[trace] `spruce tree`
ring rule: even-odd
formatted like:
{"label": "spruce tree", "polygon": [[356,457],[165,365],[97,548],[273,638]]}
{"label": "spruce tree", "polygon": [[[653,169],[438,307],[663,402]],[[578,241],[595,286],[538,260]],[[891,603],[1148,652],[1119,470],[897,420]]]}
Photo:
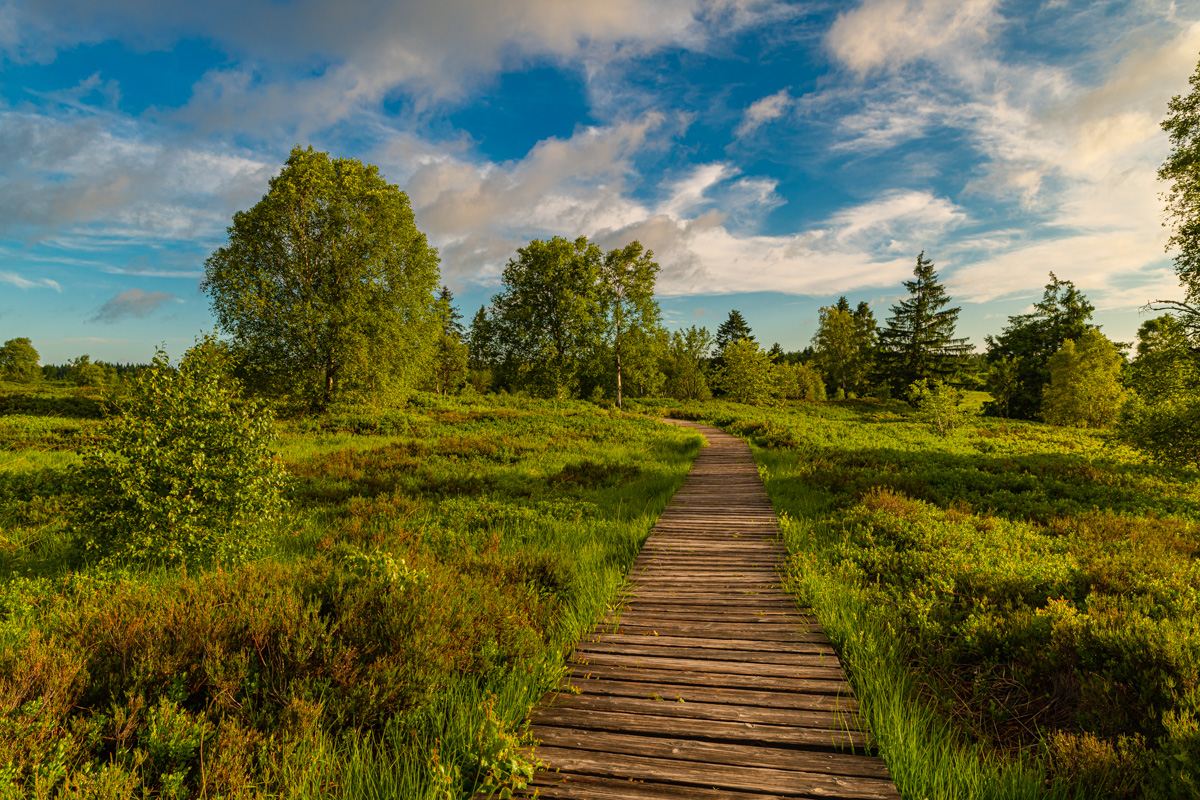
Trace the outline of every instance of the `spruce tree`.
{"label": "spruce tree", "polygon": [[894,392],[901,392],[913,383],[925,379],[945,379],[955,372],[962,357],[972,349],[965,338],[954,338],[955,328],[960,308],[946,308],[950,301],[934,270],[933,262],[925,258],[922,250],[917,259],[913,280],[903,282],[910,296],[891,308],[892,316],[886,320],[886,326],[878,330],[877,363],[881,377],[889,384]]}
{"label": "spruce tree", "polygon": [[728,318],[717,329],[715,340],[715,346],[719,358],[729,345],[737,342],[744,338],[755,341],[750,328],[739,311],[735,309],[730,311]]}

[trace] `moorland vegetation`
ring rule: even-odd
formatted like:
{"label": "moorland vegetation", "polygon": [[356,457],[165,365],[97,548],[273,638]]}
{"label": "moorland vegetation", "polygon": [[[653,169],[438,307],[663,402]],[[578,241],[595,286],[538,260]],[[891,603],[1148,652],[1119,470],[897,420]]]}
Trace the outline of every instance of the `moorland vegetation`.
{"label": "moorland vegetation", "polygon": [[559,679],[570,644],[614,603],[625,570],[700,446],[699,437],[654,421],[661,413],[707,421],[750,439],[783,526],[791,585],[837,641],[871,727],[905,797],[1200,797],[1200,527],[1200,363],[1199,69],[1188,96],[1173,99],[1165,123],[1174,151],[1162,168],[1184,298],[1159,302],[1129,358],[1094,325],[1086,296],[1054,273],[1033,312],[1013,317],[980,355],[954,333],[958,314],[925,253],[881,326],[869,305],[842,299],[823,310],[810,348],[763,347],[737,310],[717,329],[665,330],[655,298],[658,264],[638,241],[605,253],[587,238],[534,240],[509,259],[497,294],[466,327],[403,192],[366,164],[296,147],[260,203],[234,216],[227,243],[208,258],[204,285],[220,326],[173,365],[162,351],[147,365],[109,365],[87,357],[43,367],[29,338],[8,339],[0,353],[0,797],[457,797],[518,789],[534,767],[519,725],[533,703]]}

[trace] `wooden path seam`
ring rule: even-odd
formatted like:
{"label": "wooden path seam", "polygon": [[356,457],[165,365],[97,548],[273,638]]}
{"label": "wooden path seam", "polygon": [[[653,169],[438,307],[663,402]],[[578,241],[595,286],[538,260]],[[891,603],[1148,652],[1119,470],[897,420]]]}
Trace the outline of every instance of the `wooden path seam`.
{"label": "wooden path seam", "polygon": [[562,686],[545,697],[531,716],[531,733],[540,742],[535,755],[548,767],[536,775],[527,796],[581,800],[765,800],[769,798],[899,799],[899,793],[858,716],[858,707],[835,652],[814,617],[783,592],[778,574],[785,555],[777,541],[778,522],[745,442],[709,426],[671,421],[698,430],[709,441],[655,526],[629,574],[620,607],[577,645]]}

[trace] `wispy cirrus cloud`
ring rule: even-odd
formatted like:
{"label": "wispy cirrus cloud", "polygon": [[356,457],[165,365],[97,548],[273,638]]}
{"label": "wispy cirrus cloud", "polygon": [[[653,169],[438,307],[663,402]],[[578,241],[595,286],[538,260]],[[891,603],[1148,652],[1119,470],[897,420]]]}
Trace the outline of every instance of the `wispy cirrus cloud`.
{"label": "wispy cirrus cloud", "polygon": [[39,288],[47,288],[52,289],[56,292],[61,292],[61,285],[57,282],[53,280],[45,278],[35,278],[31,279],[10,271],[0,271],[0,282],[15,286],[23,290]]}

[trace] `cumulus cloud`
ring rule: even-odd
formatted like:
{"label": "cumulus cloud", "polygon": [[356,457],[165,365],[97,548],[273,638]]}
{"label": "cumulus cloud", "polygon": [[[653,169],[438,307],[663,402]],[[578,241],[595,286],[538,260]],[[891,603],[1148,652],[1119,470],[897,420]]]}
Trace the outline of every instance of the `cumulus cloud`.
{"label": "cumulus cloud", "polygon": [[171,294],[160,291],[148,292],[137,287],[120,292],[102,305],[90,321],[111,324],[128,317],[145,318],[162,306],[172,302],[179,303],[184,302]]}
{"label": "cumulus cloud", "polygon": [[[1156,170],[1168,148],[1158,124],[1170,95],[1183,91],[1200,49],[1200,25],[1151,5],[1127,10],[1121,24],[1125,36],[1112,39],[1113,19],[1088,5],[1044,7],[1040,13],[1056,14],[1059,26],[1077,33],[1078,58],[1053,64],[1010,57],[1000,34],[1009,23],[996,3],[898,0],[868,0],[841,15],[825,39],[830,51],[854,79],[797,102],[838,109],[833,150],[870,158],[931,134],[965,140],[979,156],[957,199],[973,206],[1000,208],[1006,225],[1021,219],[1019,230],[980,231],[936,243],[951,268],[946,274],[952,291],[973,302],[1038,295],[1050,271],[1076,282],[1100,308],[1114,308],[1138,295],[1137,306],[1168,283]],[[944,175],[936,153],[925,153],[930,176]],[[918,59],[925,62],[921,70],[904,69]],[[1130,288],[1130,280],[1144,282],[1146,289]]]}
{"label": "cumulus cloud", "polygon": [[0,156],[6,167],[0,175],[0,233],[41,238],[70,234],[94,238],[130,240],[197,240],[220,235],[234,211],[260,197],[268,178],[278,168],[238,152],[171,141],[152,142],[132,121],[115,114],[54,114],[48,111],[0,109]]}
{"label": "cumulus cloud", "polygon": [[230,56],[231,64],[212,70],[194,88],[192,99],[178,118],[209,130],[262,130],[263,125],[310,130],[344,119],[401,87],[422,102],[459,97],[502,70],[532,60],[588,65],[589,75],[613,61],[622,61],[668,46],[702,49],[713,36],[795,12],[785,3],[769,0],[611,0],[601,3],[566,0],[509,0],[502,2],[400,0],[382,4],[372,0],[349,0],[333,5],[313,0],[282,4],[268,0],[217,0],[195,4],[155,4],[142,0],[119,0],[99,6],[89,0],[45,0],[25,6],[6,21],[20,33],[5,37],[5,18],[0,16],[0,46],[11,60],[50,60],[57,49],[113,39],[140,47],[166,49],[183,36],[206,38]]}

